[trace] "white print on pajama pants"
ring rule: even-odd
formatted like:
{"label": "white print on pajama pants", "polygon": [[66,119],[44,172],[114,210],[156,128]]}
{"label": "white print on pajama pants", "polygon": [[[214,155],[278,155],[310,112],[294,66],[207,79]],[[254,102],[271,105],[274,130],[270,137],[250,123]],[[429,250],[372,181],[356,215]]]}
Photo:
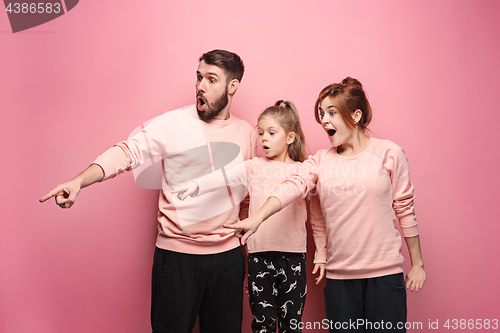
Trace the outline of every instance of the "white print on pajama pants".
{"label": "white print on pajama pants", "polygon": [[307,289],[306,282],[307,273],[305,267],[306,262],[304,253],[270,252],[261,252],[259,253],[250,253],[248,265],[248,283],[250,307],[254,318],[252,324],[253,333],[276,332],[276,326],[277,324],[280,332],[302,332],[297,327],[291,328],[290,322],[301,322],[305,301]]}

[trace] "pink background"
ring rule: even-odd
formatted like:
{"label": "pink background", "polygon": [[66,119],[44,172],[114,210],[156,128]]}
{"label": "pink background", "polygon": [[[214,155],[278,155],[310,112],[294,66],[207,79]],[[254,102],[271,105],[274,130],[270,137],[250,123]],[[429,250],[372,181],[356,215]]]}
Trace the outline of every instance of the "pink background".
{"label": "pink background", "polygon": [[[326,85],[352,75],[364,83],[374,110],[373,137],[389,138],[403,147],[409,159],[416,193],[416,207],[428,280],[422,292],[408,294],[409,322],[422,322],[424,328],[439,319],[440,328],[447,319],[499,319],[500,276],[498,198],[499,178],[498,125],[500,118],[498,92],[500,85],[499,0],[337,1],[126,1],[82,0],[71,12],[51,22],[20,33],[12,34],[5,11],[0,12],[0,108],[1,112],[0,271],[0,332],[19,333],[149,332],[150,276],[156,229],[157,191],[137,188],[130,173],[83,190],[72,210],[60,210],[52,201],[41,205],[37,200],[56,185],[71,178],[88,166],[101,152],[126,137],[138,125],[168,110],[194,103],[196,59],[204,52],[219,47],[237,52],[245,61],[246,73],[232,105],[232,112],[255,126],[258,113],[278,99],[294,100],[301,114],[310,153],[330,145],[325,134],[315,122],[312,109],[317,94]],[[311,279],[303,321],[319,321],[325,318],[322,291]],[[251,317],[246,303],[243,331],[248,333]]]}

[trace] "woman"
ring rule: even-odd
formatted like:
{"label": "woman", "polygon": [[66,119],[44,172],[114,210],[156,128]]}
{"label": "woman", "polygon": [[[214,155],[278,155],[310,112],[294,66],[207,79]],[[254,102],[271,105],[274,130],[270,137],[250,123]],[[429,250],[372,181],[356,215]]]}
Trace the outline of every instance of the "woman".
{"label": "woman", "polygon": [[[324,289],[326,310],[331,332],[362,332],[388,330],[395,332],[405,332],[406,312],[406,288],[418,292],[426,280],[413,204],[413,187],[409,178],[408,162],[402,149],[391,141],[372,138],[365,133],[372,116],[371,108],[361,84],[358,80],[348,77],[338,84],[329,85],[322,90],[315,104],[315,117],[325,131],[331,143],[331,148],[319,151],[307,160],[297,174],[287,178],[266,202],[257,213],[248,219],[226,227],[236,229],[235,233],[244,243],[263,221],[316,186],[316,198],[311,203],[312,219],[324,221],[324,233],[327,239],[327,260],[326,269],[327,283]],[[404,259],[401,253],[401,237],[396,228],[398,221],[409,250],[412,266],[404,281],[402,264]]]}

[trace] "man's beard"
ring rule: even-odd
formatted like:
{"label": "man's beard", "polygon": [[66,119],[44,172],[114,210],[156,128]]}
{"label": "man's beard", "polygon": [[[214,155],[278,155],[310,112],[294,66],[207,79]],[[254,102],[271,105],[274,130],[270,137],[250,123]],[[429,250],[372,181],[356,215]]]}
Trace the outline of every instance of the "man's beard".
{"label": "man's beard", "polygon": [[[220,114],[223,109],[227,106],[228,102],[228,90],[226,86],[226,89],[222,96],[212,103],[208,103],[208,102],[204,100],[206,104],[205,109],[205,111],[199,111],[197,108],[197,112],[200,119],[206,122],[208,122],[213,119],[218,115]],[[197,97],[201,97],[202,95],[203,94],[199,93],[198,92]]]}

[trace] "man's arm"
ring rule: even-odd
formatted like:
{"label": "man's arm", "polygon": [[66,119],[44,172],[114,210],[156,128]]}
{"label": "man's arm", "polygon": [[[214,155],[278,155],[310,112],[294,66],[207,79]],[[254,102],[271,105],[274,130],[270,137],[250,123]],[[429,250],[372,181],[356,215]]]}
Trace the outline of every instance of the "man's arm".
{"label": "man's arm", "polygon": [[101,167],[96,164],[91,164],[90,166],[77,176],[71,180],[57,186],[38,201],[44,202],[53,197],[55,197],[56,204],[63,208],[71,208],[74,203],[77,196],[81,189],[101,181],[104,177],[104,173]]}

